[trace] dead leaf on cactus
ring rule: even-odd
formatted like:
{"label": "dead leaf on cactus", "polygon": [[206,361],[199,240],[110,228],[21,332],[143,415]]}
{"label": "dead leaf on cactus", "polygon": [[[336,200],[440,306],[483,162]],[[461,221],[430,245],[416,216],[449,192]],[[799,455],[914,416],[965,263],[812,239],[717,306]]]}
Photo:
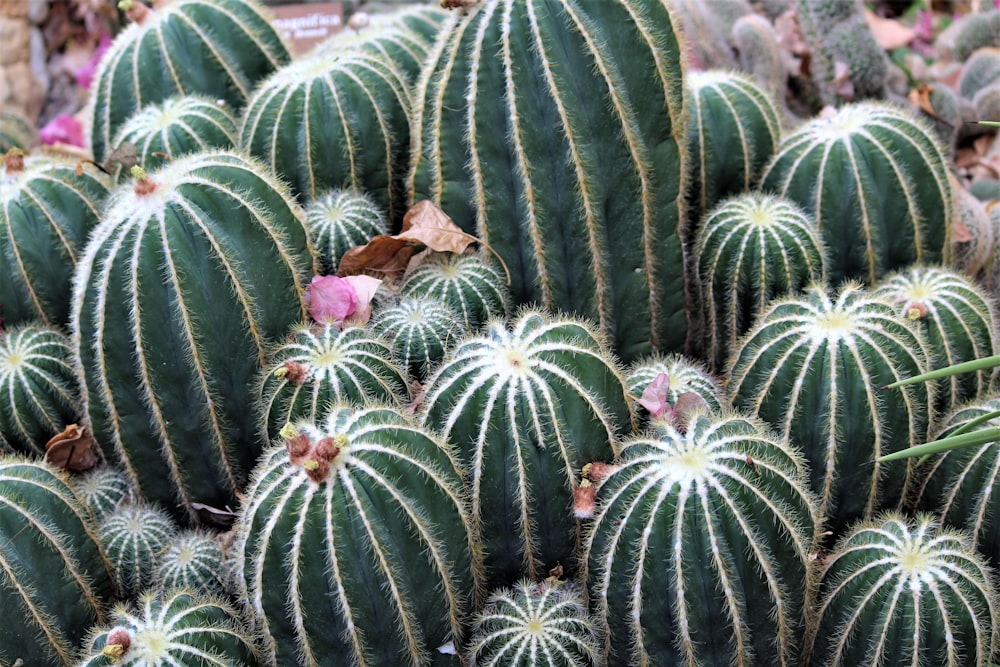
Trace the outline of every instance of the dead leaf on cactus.
{"label": "dead leaf on cactus", "polygon": [[906,46],[913,40],[916,34],[913,29],[905,27],[896,20],[880,17],[867,8],[864,8],[864,14],[868,25],[878,45],[888,51]]}
{"label": "dead leaf on cactus", "polygon": [[437,252],[463,253],[471,243],[479,242],[477,238],[462,231],[445,212],[429,200],[423,200],[408,210],[403,219],[402,230],[395,238],[423,245]]}
{"label": "dead leaf on cactus", "polygon": [[374,274],[385,280],[390,280],[402,276],[415,248],[409,243],[391,236],[379,235],[374,237],[365,246],[358,246],[347,251],[342,258],[338,267],[337,276],[342,277],[365,274]]}
{"label": "dead leaf on cactus", "polygon": [[53,437],[46,443],[44,459],[52,465],[70,472],[83,472],[96,466],[99,461],[93,437],[85,428],[75,424],[70,424],[63,432]]}
{"label": "dead leaf on cactus", "polygon": [[908,97],[909,102],[932,118],[950,127],[953,127],[952,123],[941,117],[934,108],[931,99],[931,95],[934,90],[934,86],[930,85],[918,85],[909,92]]}

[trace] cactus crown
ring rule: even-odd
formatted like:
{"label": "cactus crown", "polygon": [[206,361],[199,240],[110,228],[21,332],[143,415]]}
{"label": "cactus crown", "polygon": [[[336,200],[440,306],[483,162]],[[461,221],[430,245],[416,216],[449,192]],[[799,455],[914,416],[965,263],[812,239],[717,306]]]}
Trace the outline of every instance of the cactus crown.
{"label": "cactus crown", "polygon": [[154,583],[154,574],[159,555],[168,545],[176,530],[175,524],[163,510],[149,505],[136,504],[120,506],[106,517],[100,526],[99,533],[102,545],[112,565],[120,595],[124,599],[134,598]]}

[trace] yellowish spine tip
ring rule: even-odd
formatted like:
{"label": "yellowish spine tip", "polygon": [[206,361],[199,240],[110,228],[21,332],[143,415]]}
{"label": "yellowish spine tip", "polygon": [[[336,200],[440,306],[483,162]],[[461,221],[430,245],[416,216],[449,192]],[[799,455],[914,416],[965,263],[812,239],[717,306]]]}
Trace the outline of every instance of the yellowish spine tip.
{"label": "yellowish spine tip", "polygon": [[109,658],[113,662],[117,662],[124,655],[125,649],[121,644],[106,644],[102,651],[102,655]]}
{"label": "yellowish spine tip", "polygon": [[307,459],[302,464],[304,469],[308,471],[313,471],[319,469],[319,462],[314,459]]}
{"label": "yellowish spine tip", "polygon": [[338,434],[334,436],[334,443],[338,449],[342,449],[347,446],[349,441],[347,436],[344,434]]}
{"label": "yellowish spine tip", "polygon": [[297,429],[290,423],[286,423],[279,432],[279,436],[283,439],[287,440],[295,438],[298,434]]}
{"label": "yellowish spine tip", "polygon": [[133,8],[134,4],[134,0],[120,0],[117,6],[121,11],[127,11]]}
{"label": "yellowish spine tip", "polygon": [[281,379],[286,377],[288,373],[288,369],[284,366],[275,370],[273,374],[277,378]]}
{"label": "yellowish spine tip", "polygon": [[[147,176],[146,172],[140,165],[135,165],[131,168],[130,172],[133,178],[137,180],[146,180]],[[131,1],[129,0],[123,0],[126,1]]]}

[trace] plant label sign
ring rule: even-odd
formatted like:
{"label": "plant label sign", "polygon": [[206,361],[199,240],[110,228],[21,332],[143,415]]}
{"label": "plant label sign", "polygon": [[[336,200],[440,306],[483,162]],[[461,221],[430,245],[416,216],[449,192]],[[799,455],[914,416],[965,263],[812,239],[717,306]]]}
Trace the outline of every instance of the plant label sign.
{"label": "plant label sign", "polygon": [[305,53],[316,44],[330,37],[343,29],[344,21],[344,11],[342,2],[319,2],[317,3],[303,3],[276,5],[270,7],[275,17],[271,22],[277,30],[288,42],[292,50],[297,54]]}

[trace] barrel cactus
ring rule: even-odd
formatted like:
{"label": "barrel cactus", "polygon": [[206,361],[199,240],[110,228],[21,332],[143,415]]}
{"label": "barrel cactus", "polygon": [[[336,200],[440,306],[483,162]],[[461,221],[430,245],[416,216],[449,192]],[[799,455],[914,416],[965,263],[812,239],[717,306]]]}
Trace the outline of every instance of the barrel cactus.
{"label": "barrel cactus", "polygon": [[3,398],[4,407],[0,412],[0,451],[17,451],[27,454],[42,455],[49,439],[61,432],[70,424],[78,421],[81,412],[77,379],[72,366],[73,352],[69,337],[54,328],[37,324],[22,324],[8,330],[0,330],[0,394]]}
{"label": "barrel cactus", "polygon": [[164,549],[159,553],[154,574],[154,585],[161,593],[177,589],[189,590],[201,594],[224,594],[225,572],[223,550],[218,536],[203,530],[189,530],[181,531],[171,537]]}
{"label": "barrel cactus", "polygon": [[811,489],[819,496],[821,510],[833,531],[842,530],[848,521],[871,515],[883,505],[896,502],[904,488],[906,461],[876,463],[873,459],[927,441],[933,392],[926,383],[887,392],[880,387],[927,371],[925,344],[917,328],[890,303],[849,282],[834,297],[814,285],[802,295],[777,301],[765,312],[744,339],[732,365],[729,389],[734,407],[758,414],[802,449],[809,464]]}
{"label": "barrel cactus", "polygon": [[673,15],[663,0],[625,0],[618,2],[483,0],[449,17],[416,86],[409,191],[410,202],[431,199],[463,228],[492,246],[510,270],[512,299],[596,320],[625,362],[656,347],[679,351],[687,339],[685,262],[682,223],[685,152],[682,137],[682,56]]}
{"label": "barrel cactus", "polygon": [[0,153],[5,153],[12,148],[18,148],[24,151],[34,148],[39,143],[38,130],[29,118],[16,109],[8,107],[0,110]]}
{"label": "barrel cactus", "polygon": [[470,331],[476,331],[492,318],[506,316],[509,294],[505,286],[505,278],[483,254],[436,253],[406,276],[400,288],[403,297],[421,297],[437,300],[453,308],[460,316],[461,320]]}
{"label": "barrel cactus", "polygon": [[889,664],[922,667],[988,667],[1000,647],[997,625],[1000,609],[989,569],[971,548],[967,534],[939,529],[931,515],[920,515],[911,520],[897,514],[887,514],[855,526],[823,561],[816,611],[809,647],[811,667]]}
{"label": "barrel cactus", "polygon": [[420,381],[425,380],[440,362],[453,344],[469,335],[468,329],[453,308],[431,297],[410,297],[401,299],[398,303],[377,312],[372,330],[389,341],[395,356],[413,379]]}
{"label": "barrel cactus", "polygon": [[69,320],[72,275],[89,234],[98,225],[101,209],[108,195],[109,181],[88,168],[78,174],[75,165],[67,161],[43,157],[26,159],[17,149],[7,152],[0,170],[0,272],[5,277],[0,282],[0,316],[5,326],[37,320],[56,326],[65,326]]}
{"label": "barrel cactus", "polygon": [[146,593],[132,606],[119,605],[112,611],[113,625],[93,629],[87,640],[83,659],[76,667],[170,667],[178,664],[187,667],[253,667],[260,663],[253,633],[240,619],[236,610],[220,599],[183,590],[177,590],[161,595]]}
{"label": "barrel cactus", "polygon": [[94,468],[82,475],[76,475],[71,478],[71,484],[82,505],[88,510],[96,525],[100,525],[104,520],[114,512],[121,503],[132,501],[132,491],[127,478],[122,472],[113,466],[105,464]]}
{"label": "barrel cactus", "polygon": [[112,588],[108,563],[101,550],[89,516],[76,497],[62,474],[46,464],[31,462],[16,456],[0,457],[0,617],[0,664],[15,665],[19,659],[26,665],[73,665],[76,654],[89,627],[104,620],[103,607],[111,600]]}
{"label": "barrel cactus", "polygon": [[341,258],[351,248],[367,244],[374,236],[389,233],[384,212],[370,197],[359,191],[334,189],[319,195],[308,202],[305,207],[307,224],[318,258],[319,270],[322,275],[335,274]]}
{"label": "barrel cactus", "polygon": [[812,222],[795,203],[777,196],[757,193],[748,193],[724,201],[709,212],[697,237],[695,255],[700,282],[705,348],[712,368],[718,371],[727,368],[730,356],[736,352],[738,339],[747,332],[772,300],[782,296],[796,294],[812,283],[822,281],[824,274],[824,252],[819,236]]}
{"label": "barrel cactus", "polygon": [[92,86],[91,146],[95,159],[102,163],[116,147],[111,142],[127,119],[144,107],[176,96],[200,94],[223,100],[235,114],[240,112],[258,82],[289,61],[290,54],[260,4],[252,0],[179,0],[150,10],[138,0],[122,0],[133,22],[118,35],[101,61]]}
{"label": "barrel cactus", "polygon": [[336,405],[323,423],[299,422],[283,430],[284,444],[264,453],[241,511],[234,550],[240,581],[265,640],[268,665],[318,665],[334,656],[344,664],[423,665],[445,658],[448,643],[461,650],[463,616],[477,588],[481,569],[473,526],[467,515],[461,471],[445,443],[396,410],[380,407],[358,409]]}
{"label": "barrel cactus", "polygon": [[678,354],[657,355],[636,359],[628,369],[625,380],[628,394],[636,400],[640,399],[646,390],[661,374],[666,375],[668,382],[665,400],[671,405],[676,404],[680,396],[686,393],[693,393],[700,397],[708,411],[719,413],[728,408],[728,400],[718,378],[710,374],[701,363]]}
{"label": "barrel cactus", "polygon": [[811,579],[811,548],[819,519],[800,455],[785,439],[777,439],[762,422],[732,413],[719,416],[697,415],[683,432],[663,422],[654,430],[626,442],[616,466],[597,490],[597,507],[584,548],[589,555],[587,578],[594,614],[608,623],[601,653],[609,665],[796,665],[802,646],[805,605]]}
{"label": "barrel cactus", "polygon": [[487,582],[493,588],[509,586],[525,576],[538,580],[557,564],[575,572],[580,528],[574,513],[574,496],[584,464],[612,461],[620,438],[632,428],[632,418],[622,377],[599,335],[585,322],[572,318],[552,318],[534,310],[524,311],[507,329],[501,321],[491,322],[481,333],[458,344],[427,383],[423,406],[424,423],[454,444],[467,471],[473,517],[479,524],[486,556]]}
{"label": "barrel cactus", "polygon": [[259,164],[231,152],[187,155],[117,191],[80,261],[73,292],[73,340],[82,370],[86,418],[108,461],[122,465],[142,496],[179,516],[186,510],[195,517],[191,502],[218,508],[236,507],[236,497],[263,446],[256,439],[253,388],[266,352],[306,315],[301,297],[312,260],[302,213],[283,186]]}
{"label": "barrel cactus", "polygon": [[100,541],[111,564],[119,599],[133,599],[154,584],[154,575],[159,555],[168,545],[177,529],[174,523],[166,512],[158,508],[142,504],[123,504],[105,518],[99,528]]}
{"label": "barrel cactus", "polygon": [[833,286],[848,278],[874,283],[883,275],[918,262],[930,264],[948,260],[950,248],[949,226],[951,198],[946,165],[940,146],[927,127],[907,110],[883,103],[869,102],[844,106],[831,116],[813,119],[783,139],[777,152],[762,178],[762,187],[795,201],[814,217],[827,251],[827,276]]}

